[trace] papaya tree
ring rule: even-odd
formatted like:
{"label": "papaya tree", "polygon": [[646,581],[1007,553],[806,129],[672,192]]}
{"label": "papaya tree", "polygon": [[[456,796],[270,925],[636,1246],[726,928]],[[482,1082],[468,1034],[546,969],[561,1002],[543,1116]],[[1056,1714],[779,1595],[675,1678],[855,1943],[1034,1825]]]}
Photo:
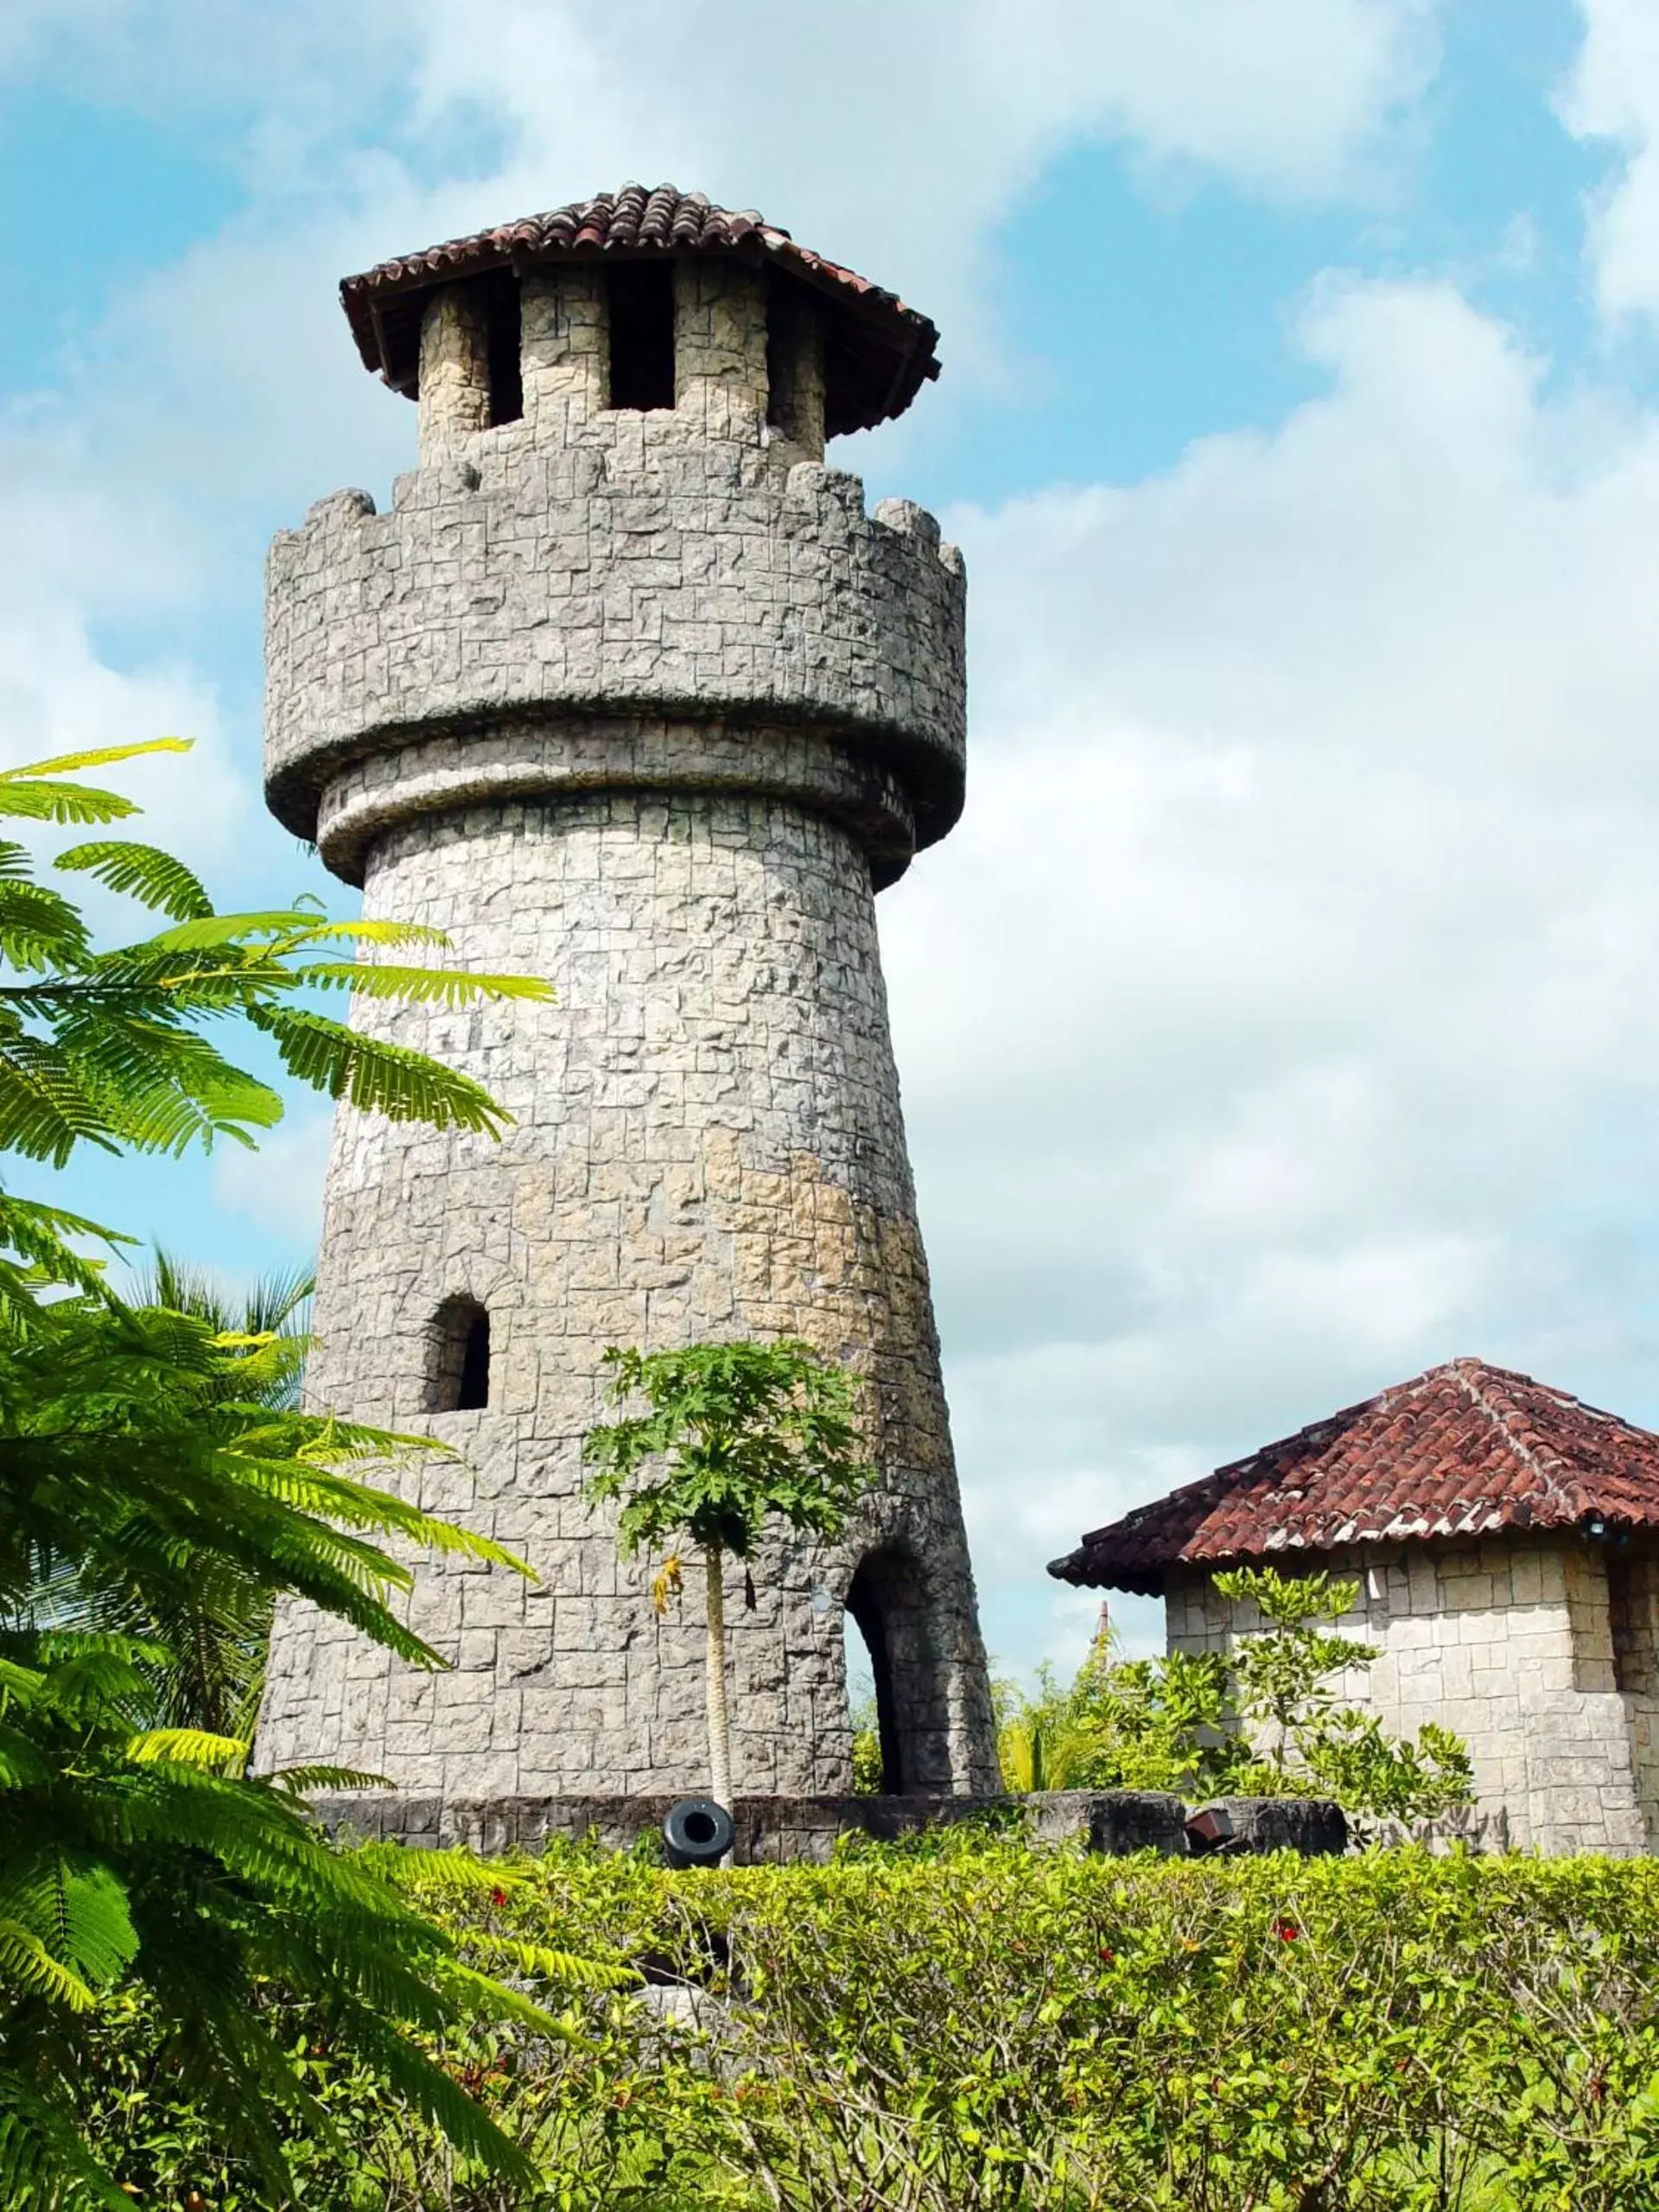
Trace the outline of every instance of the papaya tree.
{"label": "papaya tree", "polygon": [[623,1500],[617,1523],[618,1546],[626,1557],[650,1548],[668,1554],[656,1586],[659,1597],[679,1586],[679,1546],[690,1543],[701,1552],[706,1595],[706,1692],[711,1796],[724,1807],[732,1802],[730,1718],[727,1688],[724,1566],[727,1555],[747,1561],[770,1523],[829,1540],[839,1535],[854,1504],[875,1478],[861,1454],[854,1414],[854,1378],[797,1339],[699,1345],[652,1353],[613,1346],[606,1354],[613,1404],[643,1397],[648,1409],[591,1429],[583,1452],[593,1469],[586,1493],[594,1503]]}

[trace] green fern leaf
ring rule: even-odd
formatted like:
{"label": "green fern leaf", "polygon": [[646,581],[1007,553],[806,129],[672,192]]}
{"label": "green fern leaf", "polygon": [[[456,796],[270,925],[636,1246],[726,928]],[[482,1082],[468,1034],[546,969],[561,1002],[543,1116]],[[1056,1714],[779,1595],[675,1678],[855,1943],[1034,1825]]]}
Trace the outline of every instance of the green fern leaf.
{"label": "green fern leaf", "polygon": [[316,1014],[285,1007],[249,1007],[247,1018],[272,1039],[289,1073],[336,1098],[345,1097],[359,1110],[383,1114],[394,1121],[421,1121],[437,1129],[453,1128],[498,1135],[513,1118],[476,1082],[411,1050],[368,1037]]}
{"label": "green fern leaf", "polygon": [[298,985],[329,989],[344,988],[364,999],[456,1006],[480,1001],[549,1001],[554,997],[550,986],[539,978],[480,974],[458,969],[430,969],[372,962],[306,963],[290,970]]}
{"label": "green fern leaf", "polygon": [[75,2012],[91,2012],[97,2003],[96,1993],[78,1973],[52,1955],[35,1931],[15,1919],[0,1916],[0,1969],[22,1986]]}
{"label": "green fern leaf", "polygon": [[0,771],[0,785],[51,776],[59,776],[125,762],[130,760],[162,753],[185,753],[193,749],[194,741],[170,735],[117,746],[81,751]]}
{"label": "green fern leaf", "polygon": [[160,1728],[148,1731],[132,1738],[126,1747],[126,1757],[137,1764],[161,1761],[189,1766],[205,1771],[239,1774],[245,1765],[251,1746],[247,1741],[189,1728]]}
{"label": "green fern leaf", "polygon": [[19,970],[41,970],[51,966],[78,968],[87,952],[88,940],[84,923],[72,903],[48,887],[8,878],[0,881],[0,956]]}
{"label": "green fern leaf", "polygon": [[274,1770],[260,1779],[288,1796],[299,1798],[315,1791],[348,1792],[396,1789],[394,1779],[378,1774],[340,1766],[312,1764],[291,1766]]}
{"label": "green fern leaf", "polygon": [[136,897],[143,905],[184,920],[206,918],[214,912],[200,880],[185,865],[156,847],[123,841],[100,841],[79,845],[60,855],[55,864],[61,869],[86,872],[114,891]]}

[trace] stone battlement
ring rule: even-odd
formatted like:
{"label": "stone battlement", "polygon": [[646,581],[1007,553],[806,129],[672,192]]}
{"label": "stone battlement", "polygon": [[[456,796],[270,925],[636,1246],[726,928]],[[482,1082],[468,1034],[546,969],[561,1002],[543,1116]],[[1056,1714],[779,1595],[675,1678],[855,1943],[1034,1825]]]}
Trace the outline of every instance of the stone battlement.
{"label": "stone battlement", "polygon": [[[552,444],[517,422],[474,435],[465,450],[398,480],[392,511],[381,515],[362,492],[335,493],[274,543],[269,569],[267,759],[270,804],[296,834],[319,838],[335,872],[360,880],[363,823],[340,817],[359,802],[363,760],[378,755],[372,826],[497,788],[481,758],[472,771],[462,754],[475,741],[513,751],[510,791],[710,783],[812,798],[825,784],[850,791],[842,815],[898,812],[903,832],[879,838],[881,880],[950,828],[961,810],[965,721],[963,564],[925,512],[907,500],[884,500],[867,517],[859,478],[813,462],[787,462],[787,447],[701,441],[677,413],[599,416]],[[718,726],[723,756],[709,772],[639,735],[640,717]],[[819,752],[805,781],[765,757],[777,732],[815,731]],[[387,759],[443,733],[460,749],[434,784],[429,755],[410,758],[410,788]],[[553,748],[522,743],[526,728],[565,731]],[[336,800],[328,787],[344,776],[353,789]]]}

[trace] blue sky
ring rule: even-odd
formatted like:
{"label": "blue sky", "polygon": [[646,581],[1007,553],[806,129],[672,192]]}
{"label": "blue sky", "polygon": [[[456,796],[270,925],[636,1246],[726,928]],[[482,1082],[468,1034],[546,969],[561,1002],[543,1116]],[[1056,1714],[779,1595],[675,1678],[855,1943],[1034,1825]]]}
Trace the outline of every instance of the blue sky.
{"label": "blue sky", "polygon": [[[628,35],[563,0],[298,0],[276,12],[232,0],[16,0],[0,31],[0,175],[10,258],[0,345],[0,741],[8,759],[176,728],[200,741],[193,764],[143,772],[155,832],[189,853],[226,903],[327,886],[257,802],[260,565],[268,536],[343,482],[383,492],[412,455],[413,412],[362,375],[332,296],[339,276],[388,253],[641,176],[755,207],[936,315],[946,370],[906,420],[832,456],[942,512],[970,564],[973,784],[963,827],[882,902],[893,1015],[989,1641],[1013,1669],[1078,1649],[1091,1605],[1045,1580],[1041,1561],[1128,1504],[1441,1358],[1476,1351],[1659,1424],[1659,21],[1632,0],[874,0],[633,10]],[[303,1256],[314,1235],[325,1119],[305,1100],[261,1159],[73,1171],[70,1201],[236,1274]],[[1156,1635],[1152,1609],[1124,1605],[1132,1637]]]}

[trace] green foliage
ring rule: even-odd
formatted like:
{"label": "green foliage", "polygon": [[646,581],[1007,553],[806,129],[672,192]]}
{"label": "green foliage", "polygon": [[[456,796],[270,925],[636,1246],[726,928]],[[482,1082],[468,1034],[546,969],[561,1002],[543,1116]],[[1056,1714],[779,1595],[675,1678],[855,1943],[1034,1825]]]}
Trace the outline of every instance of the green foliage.
{"label": "green foliage", "polygon": [[[269,1580],[225,1554],[198,1560],[191,1580],[176,1586],[170,1610],[147,1617],[140,1607],[125,1614],[164,1646],[167,1659],[146,1669],[154,1693],[148,1717],[156,1727],[188,1726],[238,1739],[251,1738],[260,1702],[276,1596]],[[238,1300],[228,1299],[211,1276],[157,1249],[133,1297],[136,1306],[188,1315],[208,1325],[219,1338],[262,1357],[226,1363],[219,1382],[227,1402],[292,1412],[299,1407],[312,1279],[308,1270],[290,1270],[258,1280]],[[72,1579],[54,1621],[58,1627],[107,1625],[113,1611],[107,1587],[88,1604]]]}
{"label": "green foliage", "polygon": [[1068,1688],[1044,1669],[1034,1698],[1005,1684],[999,1688],[999,1751],[1004,1787],[1014,1791],[1072,1788],[1169,1789],[1186,1796],[1299,1794],[1335,1797],[1360,1819],[1415,1821],[1438,1817],[1471,1798],[1471,1771],[1466,1748],[1452,1732],[1427,1723],[1414,1739],[1389,1737],[1375,1714],[1338,1707],[1331,1677],[1375,1662],[1376,1647],[1328,1630],[1353,1605],[1357,1586],[1320,1573],[1291,1579],[1263,1568],[1217,1574],[1216,1589],[1236,1603],[1253,1603],[1265,1627],[1238,1640],[1230,1654],[1173,1652],[1162,1660],[1121,1661],[1104,1633]]}
{"label": "green foliage", "polygon": [[[232,1062],[203,1033],[208,1026],[239,1019],[269,1039],[289,1074],[365,1109],[448,1128],[499,1131],[507,1117],[475,1081],[294,1001],[310,991],[345,988],[361,997],[465,1001],[547,998],[540,980],[340,960],[341,948],[377,955],[415,944],[445,950],[442,933],[389,922],[332,922],[315,906],[219,916],[195,876],[169,855],[137,842],[99,839],[60,855],[57,868],[87,874],[168,918],[171,926],[130,945],[98,951],[79,908],[59,889],[37,880],[29,849],[16,840],[0,840],[0,1150],[61,1167],[79,1144],[176,1154],[225,1135],[245,1144],[281,1118],[281,1099],[269,1085]],[[16,1335],[32,1328],[35,1291],[45,1280],[92,1289],[99,1277],[76,1242],[111,1234],[48,1206],[0,1194],[0,1334]],[[188,745],[169,738],[0,771],[0,817],[44,823],[117,822],[137,811],[129,798],[73,780],[79,772]]]}
{"label": "green foliage", "polygon": [[860,1796],[880,1796],[885,1792],[886,1773],[880,1738],[878,1710],[874,1690],[850,1702],[849,1717],[852,1737],[853,1792]]}
{"label": "green foliage", "polygon": [[1466,1748],[1451,1732],[1427,1723],[1414,1739],[1389,1738],[1375,1715],[1338,1707],[1330,1678],[1346,1670],[1368,1669],[1378,1656],[1374,1644],[1332,1634],[1325,1624],[1346,1614],[1357,1600],[1357,1585],[1320,1573],[1290,1578],[1258,1567],[1217,1574],[1214,1587],[1231,1602],[1254,1604],[1267,1629],[1236,1642],[1230,1662],[1243,1735],[1254,1745],[1267,1737],[1267,1758],[1255,1758],[1245,1770],[1243,1788],[1262,1794],[1287,1791],[1332,1796],[1359,1815],[1413,1821],[1437,1817],[1472,1797],[1471,1768]]}
{"label": "green foliage", "polygon": [[[614,1347],[607,1351],[614,1404],[643,1395],[650,1411],[594,1428],[585,1440],[584,1458],[594,1469],[586,1492],[595,1503],[623,1499],[616,1533],[623,1554],[687,1538],[701,1548],[705,1566],[707,1708],[711,1795],[721,1804],[731,1803],[732,1777],[725,1654],[723,1554],[750,1557],[767,1522],[775,1519],[802,1533],[833,1538],[874,1472],[859,1456],[852,1376],[796,1339],[702,1345],[652,1354]],[[681,1566],[677,1554],[669,1558],[652,1591],[660,1611],[681,1586]]]}
{"label": "green foliage", "polygon": [[[658,1986],[586,1991],[527,1972],[529,1993],[560,2005],[557,2034],[490,2024],[429,2037],[429,2051],[477,2094],[535,2169],[531,2185],[499,2183],[398,2110],[301,2006],[283,2014],[282,2031],[314,2095],[340,2121],[340,2145],[311,2136],[293,2202],[341,2212],[1647,2212],[1659,2193],[1658,1868],[1648,1861],[1440,1859],[1412,1848],[1343,1860],[1106,1861],[958,1835],[934,1858],[869,1850],[853,1863],[676,1877],[635,1859],[555,1847],[543,1860],[495,1862],[482,1890],[446,1906],[459,1939],[560,1940],[588,1955],[615,1941]],[[170,2098],[165,2048],[151,2022],[110,2019],[86,2089],[91,2121],[142,2202],[177,2212],[194,2187],[219,2212],[260,2203],[213,2127]]]}
{"label": "green foliage", "polygon": [[776,1517],[798,1531],[831,1538],[841,1531],[849,1511],[874,1477],[859,1453],[852,1377],[797,1340],[707,1344],[652,1354],[613,1346],[605,1356],[616,1405],[643,1395],[650,1411],[594,1428],[585,1440],[585,1458],[594,1469],[587,1492],[594,1501],[625,1500],[618,1518],[618,1543],[626,1554],[686,1537],[703,1548],[749,1557],[766,1522]]}
{"label": "green foliage", "polygon": [[[76,1240],[111,1236],[65,1211],[0,1193],[0,2203],[22,2212],[127,2203],[83,2114],[86,2075],[111,2004],[131,2000],[152,2025],[181,2108],[221,2128],[267,2202],[287,2194],[284,2137],[327,2126],[327,2114],[273,2025],[281,2002],[308,2006],[334,2047],[464,2157],[522,2180],[528,2164],[419,2041],[485,2021],[524,2033],[556,2031],[545,2009],[469,1961],[458,1940],[411,1902],[387,1865],[334,1852],[297,1802],[305,1786],[358,1787],[374,1777],[316,1772],[250,1777],[245,1723],[251,1649],[278,1592],[303,1596],[420,1667],[440,1662],[400,1616],[411,1573],[385,1546],[437,1547],[517,1567],[500,1548],[431,1518],[364,1478],[431,1446],[297,1409],[296,1284],[232,1317],[171,1261],[158,1260],[149,1303],[118,1297]],[[407,942],[413,932],[327,923],[309,912],[218,918],[190,873],[153,848],[100,840],[59,861],[168,915],[176,925],[135,946],[100,954],[71,900],[35,880],[23,847],[0,843],[0,1148],[60,1166],[78,1143],[161,1153],[269,1126],[281,1103],[202,1035],[206,1024],[238,1017],[271,1037],[284,1062],[337,1096],[443,1126],[494,1128],[499,1111],[469,1080],[285,1003],[297,991],[340,982],[339,963],[308,952]],[[0,813],[42,823],[118,821],[131,803],[68,780],[76,770],[156,747],[128,747],[0,773]],[[541,985],[472,976],[444,994],[535,997]],[[555,1950],[482,1951],[512,1973],[554,1971]],[[374,994],[428,995],[405,971],[364,969]]]}

